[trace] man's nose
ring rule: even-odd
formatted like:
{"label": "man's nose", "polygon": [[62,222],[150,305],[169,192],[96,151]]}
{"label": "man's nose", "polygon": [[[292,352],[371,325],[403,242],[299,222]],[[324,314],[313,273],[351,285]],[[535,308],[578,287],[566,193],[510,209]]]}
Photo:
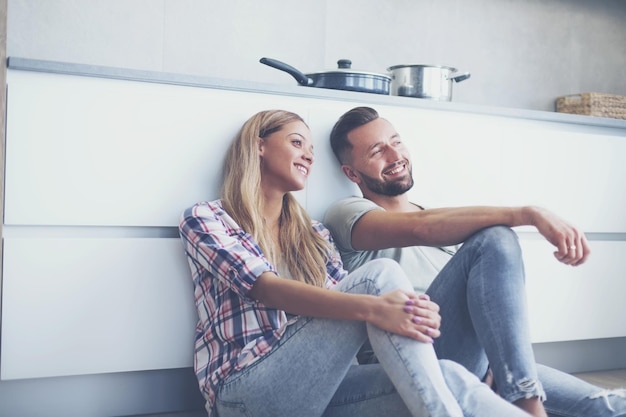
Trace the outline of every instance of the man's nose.
{"label": "man's nose", "polygon": [[387,145],[387,151],[386,153],[388,157],[389,162],[394,162],[398,160],[402,159],[402,154],[398,148],[391,146]]}

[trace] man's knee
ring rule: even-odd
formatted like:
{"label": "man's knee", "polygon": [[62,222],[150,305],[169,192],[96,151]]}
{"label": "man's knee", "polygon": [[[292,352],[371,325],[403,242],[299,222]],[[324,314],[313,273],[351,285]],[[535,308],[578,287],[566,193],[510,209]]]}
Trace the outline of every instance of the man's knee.
{"label": "man's knee", "polygon": [[486,248],[491,251],[491,250],[504,253],[510,255],[519,256],[521,255],[521,251],[517,234],[510,228],[506,226],[494,226],[483,229],[470,238],[472,240],[476,240],[482,248]]}

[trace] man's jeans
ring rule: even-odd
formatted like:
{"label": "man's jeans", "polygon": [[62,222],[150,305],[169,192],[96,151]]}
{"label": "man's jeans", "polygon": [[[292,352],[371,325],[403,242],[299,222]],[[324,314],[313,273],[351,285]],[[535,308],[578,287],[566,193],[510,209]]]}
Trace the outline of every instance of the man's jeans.
{"label": "man's jeans", "polygon": [[[335,417],[379,417],[384,416],[443,417],[447,416],[522,417],[527,415],[494,393],[474,375],[461,366],[451,361],[437,359],[432,345],[389,333],[364,322],[300,317],[295,324],[289,326],[284,336],[271,352],[227,379],[217,395],[216,409],[219,417]],[[383,259],[370,262],[352,273],[337,285],[337,290],[352,293],[380,295],[398,288],[413,290],[404,273],[394,261]],[[355,365],[354,360],[356,354],[368,337],[380,363],[368,365]]]}
{"label": "man's jeans", "polygon": [[546,397],[544,405],[551,416],[591,417],[626,416],[626,400],[624,390],[610,391],[603,390],[565,373],[547,367],[536,365],[530,339],[525,294],[525,281],[521,251],[516,234],[510,228],[498,226],[484,229],[468,239],[442,270],[427,291],[433,301],[439,304],[442,318],[441,335],[435,342],[435,349],[439,359],[449,359],[461,364],[480,378],[484,376],[489,365],[493,372],[498,393],[509,401],[531,396]]}

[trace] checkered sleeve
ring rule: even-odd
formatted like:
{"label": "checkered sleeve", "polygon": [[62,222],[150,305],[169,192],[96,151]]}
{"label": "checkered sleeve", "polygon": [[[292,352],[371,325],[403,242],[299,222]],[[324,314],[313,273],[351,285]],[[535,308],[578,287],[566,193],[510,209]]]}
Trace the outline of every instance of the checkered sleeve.
{"label": "checkered sleeve", "polygon": [[184,248],[188,256],[196,262],[198,267],[203,268],[224,285],[243,298],[247,298],[248,293],[259,276],[266,271],[275,271],[274,266],[269,263],[252,236],[242,230],[223,209],[220,204],[212,203],[195,205],[184,212],[180,223],[180,232]]}

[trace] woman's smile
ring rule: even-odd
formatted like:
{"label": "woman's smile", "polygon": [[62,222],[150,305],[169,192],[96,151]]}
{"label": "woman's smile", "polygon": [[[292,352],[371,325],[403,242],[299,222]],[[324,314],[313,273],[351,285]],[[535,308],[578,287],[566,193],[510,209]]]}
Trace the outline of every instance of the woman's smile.
{"label": "woman's smile", "polygon": [[309,168],[308,168],[303,165],[299,164],[295,164],[297,170],[299,171],[306,177],[308,176]]}

